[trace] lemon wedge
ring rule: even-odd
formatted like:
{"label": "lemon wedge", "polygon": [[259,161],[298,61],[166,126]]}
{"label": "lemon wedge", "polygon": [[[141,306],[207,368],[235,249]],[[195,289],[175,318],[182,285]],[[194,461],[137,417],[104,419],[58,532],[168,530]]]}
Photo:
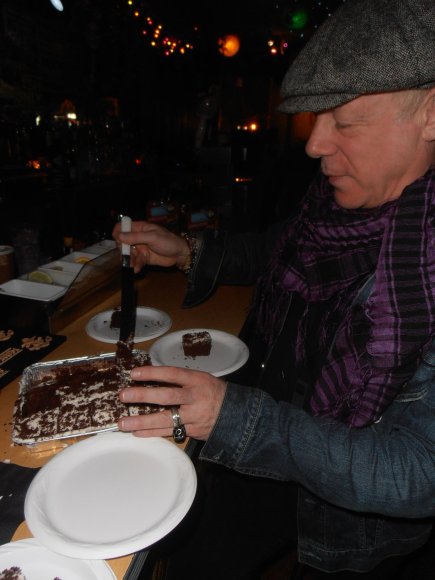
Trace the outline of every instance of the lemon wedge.
{"label": "lemon wedge", "polygon": [[50,275],[45,272],[38,270],[36,270],[28,274],[28,280],[30,281],[48,284],[52,284],[53,280],[50,276]]}
{"label": "lemon wedge", "polygon": [[82,264],[86,263],[91,260],[90,259],[90,258],[84,256],[80,256],[74,260],[76,262],[74,263]]}

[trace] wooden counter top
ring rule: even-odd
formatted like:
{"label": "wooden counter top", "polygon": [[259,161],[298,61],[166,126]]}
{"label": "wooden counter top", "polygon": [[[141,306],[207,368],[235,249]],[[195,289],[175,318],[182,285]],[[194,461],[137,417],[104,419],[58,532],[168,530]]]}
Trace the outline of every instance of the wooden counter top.
{"label": "wooden counter top", "polygon": [[[181,305],[186,287],[186,280],[183,274],[175,271],[149,271],[144,278],[137,281],[138,305],[156,308],[165,312],[172,318],[172,326],[169,332],[191,328],[207,328],[220,330],[237,335],[245,318],[251,297],[251,287],[227,286],[220,287],[214,295],[204,303],[194,308],[182,309]],[[98,341],[88,336],[85,329],[87,323],[95,314],[120,306],[120,291],[115,291],[112,295],[87,312],[82,314],[58,332],[68,337],[66,341],[42,360],[56,360],[115,352],[115,345]],[[22,446],[14,446],[11,442],[11,425],[13,409],[18,391],[18,378],[0,390],[0,461],[8,462],[27,467],[41,467],[56,453],[63,449],[68,443],[61,443],[37,452]],[[132,559],[132,555],[108,561],[119,580],[123,578]],[[17,540],[30,537],[30,533],[24,522],[17,530],[13,539]],[[136,343],[137,348],[148,350],[152,344],[153,340]]]}

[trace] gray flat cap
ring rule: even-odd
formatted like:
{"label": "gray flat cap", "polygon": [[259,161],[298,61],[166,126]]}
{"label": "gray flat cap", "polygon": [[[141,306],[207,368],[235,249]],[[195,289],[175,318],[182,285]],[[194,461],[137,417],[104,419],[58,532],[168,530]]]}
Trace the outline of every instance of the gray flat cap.
{"label": "gray flat cap", "polygon": [[288,113],[307,111],[315,112],[336,107],[364,94],[435,86],[435,0],[348,0],[325,21],[295,59],[283,80],[281,93],[284,100],[278,110]]}

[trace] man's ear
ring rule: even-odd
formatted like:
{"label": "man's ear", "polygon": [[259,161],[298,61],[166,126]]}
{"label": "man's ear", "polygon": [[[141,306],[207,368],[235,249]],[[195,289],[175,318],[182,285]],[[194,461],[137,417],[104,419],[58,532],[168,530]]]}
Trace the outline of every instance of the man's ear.
{"label": "man's ear", "polygon": [[425,115],[423,131],[423,138],[427,141],[435,141],[435,88],[429,90],[425,100],[425,105],[424,113]]}

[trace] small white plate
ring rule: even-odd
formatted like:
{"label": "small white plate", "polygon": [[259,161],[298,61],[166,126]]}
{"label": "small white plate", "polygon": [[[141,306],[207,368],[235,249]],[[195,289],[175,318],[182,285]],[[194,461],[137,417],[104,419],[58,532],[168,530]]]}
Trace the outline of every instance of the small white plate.
{"label": "small white plate", "polygon": [[116,576],[108,564],[101,560],[84,560],[62,556],[47,549],[39,544],[36,539],[28,539],[5,544],[0,547],[0,571],[15,566],[19,567],[27,580],[46,580],[56,578],[64,580],[116,580]]}
{"label": "small white plate", "polygon": [[98,255],[103,254],[107,252],[116,248],[118,246],[114,240],[103,240],[93,245],[85,248],[84,249],[85,252],[94,254]]}
{"label": "small white plate", "polygon": [[[188,329],[172,333],[166,336],[161,338],[154,343],[149,350],[153,365],[165,365],[209,372],[215,376],[222,376],[233,372],[245,364],[249,356],[249,351],[247,346],[237,337],[222,331],[210,329]],[[183,354],[182,337],[185,333],[202,332],[206,330],[210,333],[212,342],[211,350],[209,356],[198,356],[194,358],[187,357]]]}
{"label": "small white plate", "polygon": [[52,301],[62,296],[66,291],[66,287],[50,284],[41,283],[19,279],[13,279],[0,285],[0,293],[41,301]]}
{"label": "small white plate", "polygon": [[91,253],[83,251],[75,251],[61,258],[61,261],[70,262],[82,265],[96,258],[96,254]]}
{"label": "small white plate", "polygon": [[[48,268],[44,266],[40,266],[37,270],[42,271],[48,274],[51,278],[55,284],[68,287],[73,281],[76,277],[77,273],[62,271],[56,269]],[[77,265],[72,263],[69,265]]]}
{"label": "small white plate", "polygon": [[[140,342],[152,339],[162,335],[170,329],[172,322],[171,318],[164,312],[157,309],[146,307],[138,307],[136,311],[136,324],[135,329],[134,342]],[[90,319],[86,326],[86,331],[88,335],[95,339],[103,342],[116,344],[119,339],[120,328],[110,328],[111,318],[114,310],[108,310],[100,313]]]}
{"label": "small white plate", "polygon": [[194,466],[188,455],[169,440],[161,438],[144,438],[136,437],[130,433],[109,432],[97,435],[66,448],[44,465],[32,480],[26,496],[24,510],[26,521],[33,535],[42,545],[55,552],[75,558],[98,559],[115,558],[133,553],[149,546],[169,533],[182,519],[190,508],[195,495],[197,482]]}
{"label": "small white plate", "polygon": [[60,272],[64,272],[69,274],[73,274],[76,276],[82,268],[83,264],[76,264],[76,263],[63,260],[56,260],[42,265],[41,264],[40,268],[50,270],[54,270]]}

